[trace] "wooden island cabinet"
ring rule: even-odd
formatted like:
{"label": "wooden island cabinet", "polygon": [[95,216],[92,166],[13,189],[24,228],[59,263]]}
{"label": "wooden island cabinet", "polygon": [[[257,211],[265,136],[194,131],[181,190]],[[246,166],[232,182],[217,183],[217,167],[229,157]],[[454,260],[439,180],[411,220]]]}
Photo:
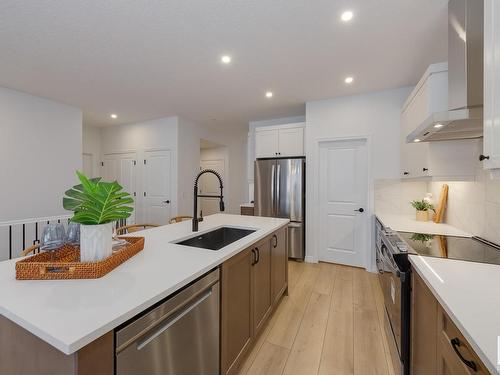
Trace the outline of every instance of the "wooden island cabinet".
{"label": "wooden island cabinet", "polygon": [[463,335],[453,322],[417,272],[413,271],[412,278],[412,288],[411,335],[412,339],[411,346],[411,364],[410,371],[411,375],[485,375],[490,373],[474,351]]}
{"label": "wooden island cabinet", "polygon": [[221,316],[221,374],[235,374],[252,346],[273,310],[279,302],[281,297],[287,290],[287,282],[288,278],[287,261],[286,228],[283,228],[223,263],[221,270],[221,289],[222,293]]}

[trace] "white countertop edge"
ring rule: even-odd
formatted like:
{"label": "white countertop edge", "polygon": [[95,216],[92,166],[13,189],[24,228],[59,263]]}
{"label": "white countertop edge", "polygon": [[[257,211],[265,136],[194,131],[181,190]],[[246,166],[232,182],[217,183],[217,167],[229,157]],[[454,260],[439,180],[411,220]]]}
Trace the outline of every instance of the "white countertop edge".
{"label": "white countertop edge", "polygon": [[[431,283],[418,267],[426,266],[438,279],[439,276],[426,261],[429,257],[418,255],[413,255],[409,254],[410,261],[414,268],[438,301],[460,331],[474,350],[477,355],[492,374],[500,374],[500,370],[498,369],[496,364],[492,363],[488,357],[478,345],[474,339],[449,307],[446,302],[436,290]],[[447,262],[465,262],[460,260],[446,259]],[[489,266],[496,267],[495,265],[491,265]]]}
{"label": "white countertop edge", "polygon": [[[248,247],[250,243],[256,243],[276,231],[288,225],[290,220],[282,219],[283,223],[271,229],[265,229],[239,225],[225,224],[209,228],[199,232],[201,234],[215,229],[221,226],[227,226],[258,230],[262,231],[259,236],[252,238],[251,242],[248,242],[243,238],[231,244],[233,245],[240,241],[243,241],[237,248],[219,259],[209,264],[170,288],[130,310],[123,313],[122,315],[88,334],[78,340],[70,343],[66,343],[38,328],[32,324],[0,306],[0,313],[5,317],[54,347],[65,354],[70,355],[76,352],[85,346],[129,320],[167,297],[218,266],[228,259],[234,256]],[[191,237],[193,234],[176,239],[173,243]],[[128,234],[130,236],[141,236],[140,232]]]}

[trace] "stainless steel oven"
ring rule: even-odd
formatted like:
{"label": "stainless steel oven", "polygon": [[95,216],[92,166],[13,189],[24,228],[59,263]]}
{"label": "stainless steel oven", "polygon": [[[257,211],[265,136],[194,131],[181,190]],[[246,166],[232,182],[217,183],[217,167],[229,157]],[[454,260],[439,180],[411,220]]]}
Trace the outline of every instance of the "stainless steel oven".
{"label": "stainless steel oven", "polygon": [[407,248],[406,244],[399,238],[397,234],[389,229],[383,228],[381,224],[377,221],[376,234],[376,260],[379,273],[379,279],[384,298],[385,322],[384,327],[389,344],[390,353],[394,368],[397,374],[409,375],[410,345],[410,279],[411,275],[410,266],[406,252]]}
{"label": "stainless steel oven", "polygon": [[208,375],[217,375],[219,371],[219,270],[216,269],[165,301],[142,316],[126,324],[115,332],[116,352],[116,375],[189,375],[193,374]]}

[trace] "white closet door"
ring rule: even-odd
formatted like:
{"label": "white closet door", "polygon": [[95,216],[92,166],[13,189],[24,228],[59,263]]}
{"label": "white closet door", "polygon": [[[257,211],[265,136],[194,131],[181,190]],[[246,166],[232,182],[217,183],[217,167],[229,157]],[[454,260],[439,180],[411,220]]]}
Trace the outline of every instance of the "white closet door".
{"label": "white closet door", "polygon": [[367,209],[368,191],[368,171],[366,145],[366,140],[352,140],[326,142],[321,144],[320,151],[319,195],[320,215],[319,219],[320,229],[319,241],[320,245],[320,260],[330,262],[365,268],[367,256],[367,233],[369,233],[369,214]]}
{"label": "white closet door", "polygon": [[137,175],[136,171],[137,165],[137,157],[136,153],[115,153],[113,154],[105,154],[103,160],[103,179],[106,181],[116,181],[123,187],[123,191],[127,192],[134,198],[134,211],[131,216],[127,220],[127,224],[133,224],[136,220],[136,211],[140,206],[136,192],[137,180]]}
{"label": "white closet door", "polygon": [[144,208],[144,219],[146,223],[162,225],[167,224],[171,216],[171,151],[163,150],[161,151],[146,151],[144,159],[144,190],[143,194]]}

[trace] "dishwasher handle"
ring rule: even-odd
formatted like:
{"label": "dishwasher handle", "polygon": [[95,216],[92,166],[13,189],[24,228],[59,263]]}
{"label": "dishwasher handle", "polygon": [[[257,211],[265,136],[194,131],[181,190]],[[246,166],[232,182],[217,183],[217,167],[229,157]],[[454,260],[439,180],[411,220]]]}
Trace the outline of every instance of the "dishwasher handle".
{"label": "dishwasher handle", "polygon": [[140,350],[144,348],[156,338],[167,330],[172,326],[178,321],[188,314],[199,305],[212,295],[212,287],[203,294],[200,297],[193,301],[183,309],[177,312],[169,318],[165,320],[163,324],[153,332],[148,335],[144,338],[138,341],[136,349]]}

